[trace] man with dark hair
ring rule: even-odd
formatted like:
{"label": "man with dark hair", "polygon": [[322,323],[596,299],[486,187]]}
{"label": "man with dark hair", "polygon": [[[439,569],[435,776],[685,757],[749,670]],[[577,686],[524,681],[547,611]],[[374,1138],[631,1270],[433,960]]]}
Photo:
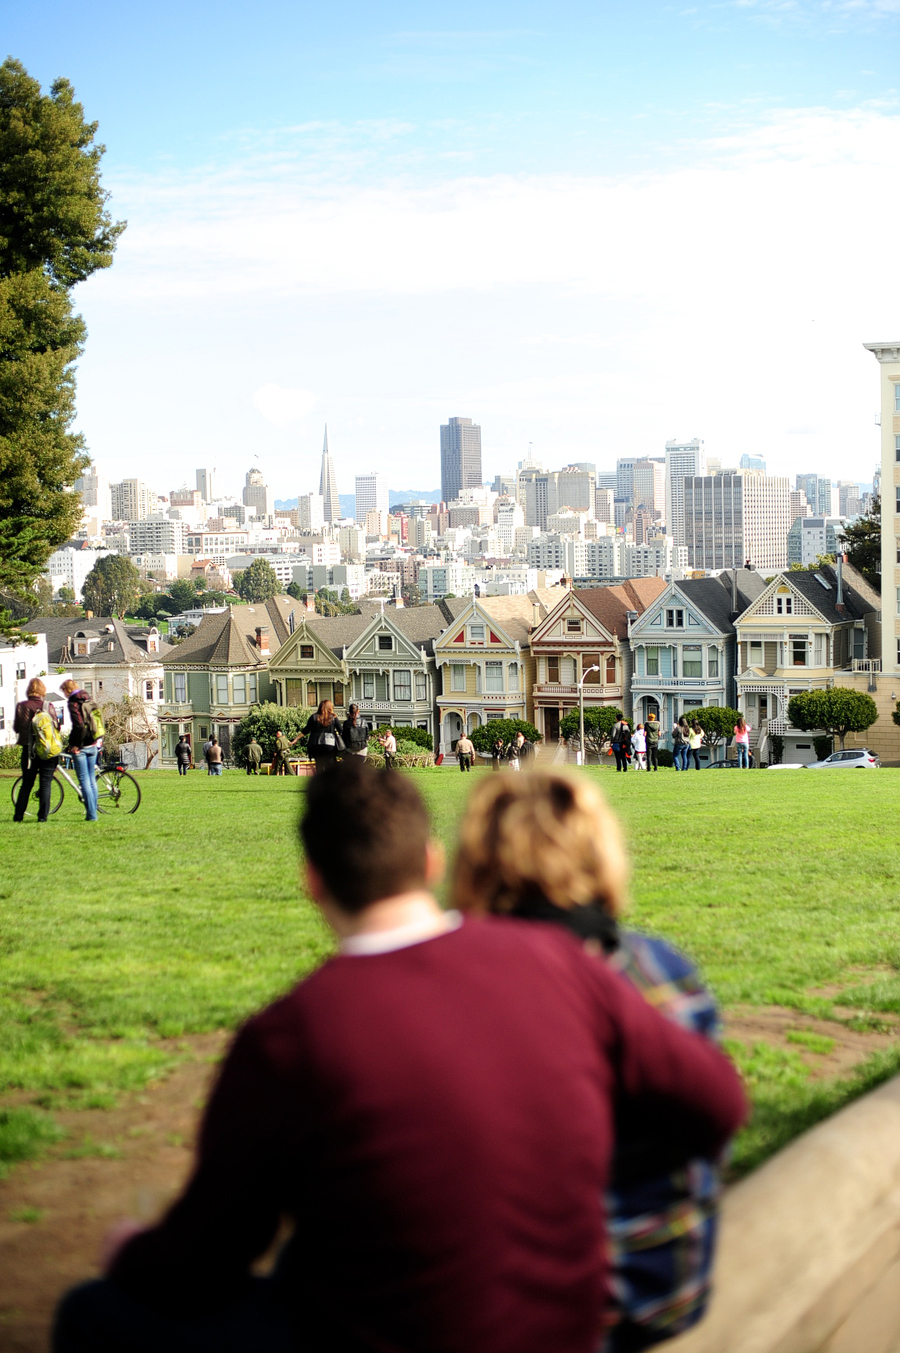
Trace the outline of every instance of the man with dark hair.
{"label": "man with dark hair", "polygon": [[[563,931],[507,919],[472,921],[442,911],[429,889],[442,868],[423,804],[410,779],[348,759],[309,782],[302,832],[310,891],[339,939],[339,954],[238,1032],[207,1109],[194,1173],[182,1197],[157,1226],[128,1238],[111,1260],[108,1279],[73,1291],[59,1309],[55,1353],[279,1353],[291,1349],[306,1353],[595,1353],[607,1265],[601,1197],[608,1182],[615,1112],[665,1114],[677,1158],[715,1154],[743,1117],[744,1101],[737,1074],[715,1046],[673,1025]],[[271,1244],[284,1216],[294,1224],[272,1279],[249,1278],[251,1265]]]}

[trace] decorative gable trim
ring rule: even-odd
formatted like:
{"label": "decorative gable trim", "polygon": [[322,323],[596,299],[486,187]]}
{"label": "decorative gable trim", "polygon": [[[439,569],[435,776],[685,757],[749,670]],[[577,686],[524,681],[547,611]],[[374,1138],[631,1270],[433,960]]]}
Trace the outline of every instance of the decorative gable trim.
{"label": "decorative gable trim", "polygon": [[[735,622],[736,626],[758,618],[772,618],[789,627],[791,622],[797,618],[814,619],[832,626],[832,621],[824,615],[802,594],[791,586],[789,575],[781,574],[776,577],[759,598],[755,599]],[[790,598],[790,609],[785,603]],[[783,605],[779,611],[779,600]]]}

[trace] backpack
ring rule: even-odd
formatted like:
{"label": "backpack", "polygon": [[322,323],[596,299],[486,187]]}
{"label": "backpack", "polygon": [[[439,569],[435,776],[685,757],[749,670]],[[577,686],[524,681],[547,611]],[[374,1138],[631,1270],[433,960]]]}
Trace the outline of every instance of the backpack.
{"label": "backpack", "polygon": [[33,715],[30,728],[30,755],[42,759],[53,759],[62,753],[62,742],[59,730],[49,701],[44,701],[42,708]]}
{"label": "backpack", "polygon": [[105,735],[105,726],[100,706],[91,700],[85,700],[82,708],[85,728],[94,743],[98,741]]}

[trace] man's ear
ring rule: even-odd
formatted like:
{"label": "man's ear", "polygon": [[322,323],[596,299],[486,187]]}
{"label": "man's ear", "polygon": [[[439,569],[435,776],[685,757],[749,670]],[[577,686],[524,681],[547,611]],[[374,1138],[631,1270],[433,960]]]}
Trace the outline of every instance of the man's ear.
{"label": "man's ear", "polygon": [[445,871],[446,857],[444,845],[439,839],[433,838],[426,845],[426,883],[427,887],[433,887],[440,883],[443,878]]}
{"label": "man's ear", "polygon": [[321,906],[328,898],[327,890],[321,874],[314,864],[307,858],[305,864],[305,872],[307,888],[314,901]]}

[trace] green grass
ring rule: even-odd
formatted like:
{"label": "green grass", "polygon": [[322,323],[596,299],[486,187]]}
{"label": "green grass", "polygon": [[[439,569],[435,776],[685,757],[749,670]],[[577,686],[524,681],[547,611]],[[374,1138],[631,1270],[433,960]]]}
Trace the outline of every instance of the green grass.
{"label": "green grass", "polygon": [[[0,820],[0,1091],[25,1091],[44,1106],[103,1107],[167,1071],[182,1054],[177,1037],[233,1026],[319,963],[332,946],[324,926],[301,890],[295,828],[304,782],[227,773],[220,779],[150,771],[140,777],[145,797],[138,814],[85,827],[71,794],[47,828]],[[620,776],[592,770],[623,819],[634,861],[632,921],[674,940],[695,957],[723,1004],[778,1005],[832,1019],[837,987],[841,1017],[856,1027],[885,1027],[883,1015],[900,1010],[900,864],[893,838],[900,772],[886,770],[874,775],[674,774]],[[881,1055],[857,1075],[839,1082],[812,1082],[798,1052],[757,1047],[737,1051],[758,1110],[738,1149],[738,1167],[744,1168],[899,1065],[893,1053]],[[412,772],[430,803],[436,829],[450,848],[471,778],[443,771]],[[11,777],[0,777],[0,794],[8,799]]]}

